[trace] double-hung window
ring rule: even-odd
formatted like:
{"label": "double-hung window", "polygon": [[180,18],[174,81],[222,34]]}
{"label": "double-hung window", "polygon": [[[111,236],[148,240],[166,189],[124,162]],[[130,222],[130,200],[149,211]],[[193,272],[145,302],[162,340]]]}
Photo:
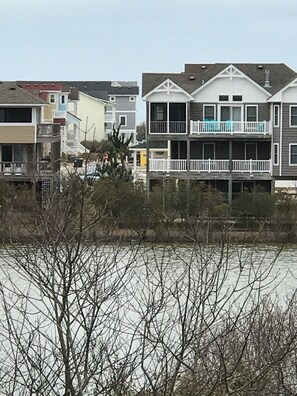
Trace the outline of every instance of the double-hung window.
{"label": "double-hung window", "polygon": [[213,105],[205,105],[203,109],[204,109],[204,120],[215,120],[215,106]]}
{"label": "double-hung window", "polygon": [[249,122],[257,122],[257,106],[251,105],[247,106],[246,107],[246,121]]}
{"label": "double-hung window", "polygon": [[279,114],[280,106],[278,105],[274,105],[273,109],[274,109],[273,119],[274,125],[274,127],[279,127]]}
{"label": "double-hung window", "polygon": [[290,165],[297,165],[297,144],[290,144],[289,148],[290,154]]}
{"label": "double-hung window", "polygon": [[290,106],[290,126],[293,127],[297,127],[297,106]]}

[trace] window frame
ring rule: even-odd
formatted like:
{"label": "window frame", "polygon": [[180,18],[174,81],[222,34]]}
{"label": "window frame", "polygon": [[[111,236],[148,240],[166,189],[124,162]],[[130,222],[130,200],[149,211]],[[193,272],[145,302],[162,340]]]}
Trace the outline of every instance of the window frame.
{"label": "window frame", "polygon": [[204,104],[203,107],[203,121],[207,120],[206,119],[205,114],[205,108],[208,107],[212,107],[213,109],[213,120],[210,121],[215,121],[216,119],[216,105],[214,104]]}
{"label": "window frame", "polygon": [[[127,126],[127,115],[120,115],[119,118],[119,125],[125,127]],[[125,121],[125,123],[122,123],[121,120],[123,117]]]}
{"label": "window frame", "polygon": [[243,102],[243,98],[242,95],[232,95],[232,101],[235,102]]}
{"label": "window frame", "polygon": [[290,105],[289,114],[289,126],[293,128],[297,128],[297,114],[293,116],[296,117],[296,124],[292,124],[292,108],[296,108],[297,111],[297,105]]}
{"label": "window frame", "polygon": [[[279,127],[280,110],[280,105],[274,105],[273,108],[273,126],[275,127]],[[277,123],[276,121],[277,118]],[[277,112],[276,110],[277,108]]]}
{"label": "window frame", "polygon": [[56,94],[54,93],[49,93],[49,103],[51,104],[55,104],[56,102]]}
{"label": "window frame", "polygon": [[274,166],[278,166],[279,164],[279,143],[274,143],[273,146],[273,164]]}
{"label": "window frame", "polygon": [[[254,105],[251,104],[247,105],[245,107],[245,121],[248,122],[258,122],[258,105]],[[251,108],[256,108],[256,120],[254,121],[249,121],[248,118],[248,109]]]}
{"label": "window frame", "polygon": [[229,95],[219,95],[219,102],[229,102]]}
{"label": "window frame", "polygon": [[[289,146],[289,166],[297,166],[297,143],[290,143]],[[294,162],[292,162],[292,147],[296,147],[296,154],[293,155],[296,156],[296,163]]]}

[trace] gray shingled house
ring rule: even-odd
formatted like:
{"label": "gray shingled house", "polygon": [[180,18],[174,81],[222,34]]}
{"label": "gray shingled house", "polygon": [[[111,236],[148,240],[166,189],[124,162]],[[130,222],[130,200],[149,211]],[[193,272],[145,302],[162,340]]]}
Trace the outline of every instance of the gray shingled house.
{"label": "gray shingled house", "polygon": [[147,175],[148,185],[152,186],[157,181],[174,179],[199,180],[212,185],[227,194],[230,202],[233,195],[245,188],[251,189],[256,186],[261,186],[268,192],[273,191],[275,179],[297,179],[297,73],[284,64],[238,64],[216,63],[214,64],[186,64],[184,72],[178,73],[144,73],[142,85],[143,98],[146,102],[147,141],[165,141],[168,148],[168,155],[166,159],[149,159],[147,166]]}

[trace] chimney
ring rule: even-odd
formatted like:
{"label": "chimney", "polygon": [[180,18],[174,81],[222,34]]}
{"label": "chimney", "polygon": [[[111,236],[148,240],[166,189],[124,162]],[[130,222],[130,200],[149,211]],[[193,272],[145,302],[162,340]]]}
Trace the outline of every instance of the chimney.
{"label": "chimney", "polygon": [[265,80],[264,87],[267,88],[271,87],[270,82],[270,72],[269,70],[265,70]]}

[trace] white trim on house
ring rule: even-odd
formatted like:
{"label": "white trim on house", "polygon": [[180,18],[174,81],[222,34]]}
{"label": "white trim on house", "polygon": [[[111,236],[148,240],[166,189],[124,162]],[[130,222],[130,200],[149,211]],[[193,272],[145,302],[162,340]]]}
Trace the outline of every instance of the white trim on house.
{"label": "white trim on house", "polygon": [[201,86],[199,88],[192,92],[192,96],[197,95],[195,94],[199,92],[202,90],[214,81],[219,78],[228,78],[231,80],[234,78],[243,78],[247,80],[263,92],[269,97],[271,94],[261,86],[249,77],[234,66],[234,65],[230,64],[230,65],[216,75]]}
{"label": "white trim on house", "polygon": [[175,83],[170,79],[166,79],[160,84],[155,88],[144,96],[143,96],[142,100],[148,100],[149,96],[150,96],[155,93],[167,93],[168,96],[170,92],[171,93],[181,93],[191,100],[194,100],[193,96],[187,92]]}
{"label": "white trim on house", "polygon": [[271,96],[267,101],[269,102],[282,101],[282,93],[286,90],[291,87],[296,87],[297,85],[297,78],[294,78],[293,80],[286,85],[280,90],[276,93]]}

